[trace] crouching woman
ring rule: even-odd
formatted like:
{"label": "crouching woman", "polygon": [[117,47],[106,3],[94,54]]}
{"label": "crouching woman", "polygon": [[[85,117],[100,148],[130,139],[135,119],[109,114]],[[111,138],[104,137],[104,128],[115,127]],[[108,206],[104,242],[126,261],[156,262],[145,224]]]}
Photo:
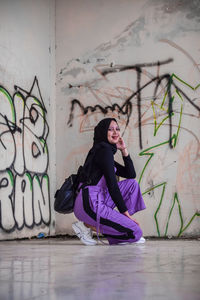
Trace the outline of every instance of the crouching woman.
{"label": "crouching woman", "polygon": [[[79,221],[72,224],[73,229],[82,242],[87,245],[94,245],[98,243],[92,237],[92,231],[96,231],[106,237],[110,245],[116,244],[139,243],[144,243],[145,239],[142,236],[142,231],[137,221],[132,218],[135,213],[146,208],[143,200],[138,182],[135,180],[136,174],[134,166],[124,141],[120,133],[120,129],[115,118],[106,118],[99,122],[94,131],[94,143],[86,159],[85,166],[89,162],[88,170],[91,181],[88,185],[81,189],[76,198],[75,202],[74,213]],[[114,160],[114,155],[118,150],[121,151],[122,157],[124,162],[124,166]],[[117,182],[116,175],[127,179]]]}

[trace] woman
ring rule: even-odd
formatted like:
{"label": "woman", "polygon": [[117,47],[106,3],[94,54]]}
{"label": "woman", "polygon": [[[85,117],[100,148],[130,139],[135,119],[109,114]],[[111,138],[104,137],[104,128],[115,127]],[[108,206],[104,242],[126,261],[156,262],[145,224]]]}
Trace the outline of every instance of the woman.
{"label": "woman", "polygon": [[[142,243],[146,241],[142,236],[142,231],[137,222],[130,217],[135,213],[146,208],[142,197],[138,183],[135,179],[136,175],[133,164],[125,144],[120,134],[120,130],[115,118],[106,118],[99,122],[94,131],[94,144],[87,157],[85,163],[86,171],[91,179],[91,183],[80,190],[75,202],[74,213],[77,218],[83,222],[77,222],[72,225],[74,231],[84,244],[89,245],[94,245],[98,242],[92,239],[91,230],[99,232],[108,239],[109,244],[123,244],[139,242]],[[118,150],[121,151],[124,163],[124,166],[114,161],[114,155]],[[128,179],[117,182],[116,175]],[[113,208],[117,207],[118,211]]]}

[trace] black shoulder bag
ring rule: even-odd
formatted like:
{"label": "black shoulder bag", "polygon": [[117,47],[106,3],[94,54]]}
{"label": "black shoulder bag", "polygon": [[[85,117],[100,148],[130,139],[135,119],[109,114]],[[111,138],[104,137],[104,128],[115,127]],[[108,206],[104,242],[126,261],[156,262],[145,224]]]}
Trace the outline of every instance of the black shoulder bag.
{"label": "black shoulder bag", "polygon": [[81,171],[83,167],[79,167],[77,174],[73,174],[66,178],[60,189],[57,190],[54,197],[55,199],[54,206],[54,210],[59,213],[66,214],[72,213],[73,211],[75,200],[79,183],[79,179]]}
{"label": "black shoulder bag", "polygon": [[[66,178],[60,189],[57,190],[54,197],[55,198],[54,205],[54,210],[59,213],[66,214],[72,213],[73,211],[76,197],[81,188],[85,187],[87,185],[91,184],[91,179],[90,181],[89,177],[91,170],[91,163],[95,153],[94,149],[92,152],[91,150],[91,155],[87,157],[84,166],[80,166],[78,170],[77,174],[73,174]],[[78,188],[80,182],[84,183]]]}

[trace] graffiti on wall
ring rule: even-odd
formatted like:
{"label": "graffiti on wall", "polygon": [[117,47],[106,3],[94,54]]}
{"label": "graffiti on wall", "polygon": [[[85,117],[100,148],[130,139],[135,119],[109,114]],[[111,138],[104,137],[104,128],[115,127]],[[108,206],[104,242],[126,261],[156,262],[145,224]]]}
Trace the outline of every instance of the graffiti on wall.
{"label": "graffiti on wall", "polygon": [[47,139],[49,132],[49,127],[46,118],[47,112],[42,97],[37,77],[35,77],[30,90],[26,90],[14,85],[15,92],[12,96],[4,86],[0,86],[0,228],[7,233],[17,230],[21,230],[25,227],[32,228],[43,223],[48,226],[51,219],[49,189],[49,178],[47,172],[49,161]]}
{"label": "graffiti on wall", "polygon": [[[153,91],[152,100],[152,105],[154,113],[155,114],[154,106],[156,105],[156,100],[159,99],[160,94],[164,91],[164,96],[163,101],[160,108],[163,109],[166,102],[166,97],[168,100],[166,115],[162,123],[168,119],[169,121],[169,143],[170,147],[173,147],[172,142],[172,124],[173,108],[174,96],[172,96],[172,89],[175,89],[178,96],[181,102],[183,98],[189,102],[197,111],[200,111],[200,108],[178,85],[179,82],[189,87],[193,90],[197,90],[200,86],[200,83],[195,87],[193,87],[174,74],[165,73],[160,75],[158,75],[160,71],[160,67],[173,61],[173,59],[169,59],[165,61],[159,61],[155,62],[132,65],[124,66],[121,65],[117,66],[106,66],[100,69],[97,65],[96,68],[103,78],[112,73],[129,71],[131,70],[135,72],[137,78],[136,83],[136,87],[133,93],[125,99],[125,101],[120,105],[117,103],[112,103],[112,105],[108,105],[104,106],[98,103],[92,106],[85,106],[79,99],[75,99],[71,100],[71,109],[69,118],[68,122],[69,126],[72,126],[73,122],[75,108],[78,107],[83,115],[87,115],[91,112],[95,112],[99,111],[104,115],[108,114],[110,111],[115,112],[119,115],[126,115],[126,127],[128,126],[132,113],[133,104],[131,103],[136,101],[138,116],[139,144],[141,149],[143,148],[142,139],[142,115],[141,111],[142,99],[142,93],[147,87],[152,86]],[[157,75],[153,77],[149,72],[147,73],[146,69],[156,66],[158,68]],[[150,78],[145,84],[141,85],[141,74],[144,74]],[[73,88],[73,85],[69,84],[69,88]],[[155,128],[155,134],[158,129],[159,128]],[[181,119],[182,112],[181,110],[180,117]],[[92,81],[92,86],[94,83]]]}
{"label": "graffiti on wall", "polygon": [[[84,46],[87,45],[87,52],[77,51],[80,56],[68,61],[59,72],[59,85],[68,113],[66,117],[66,128],[68,127],[69,136],[73,134],[75,143],[69,146],[68,158],[72,161],[80,160],[81,152],[86,152],[92,142],[92,132],[98,121],[105,117],[113,117],[117,118],[123,135],[135,164],[137,175],[147,208],[142,214],[141,223],[150,236],[180,236],[187,235],[197,236],[200,232],[200,203],[199,199],[200,165],[200,133],[199,129],[200,113],[200,81],[199,48],[198,44],[200,28],[197,13],[199,6],[195,1],[191,1],[191,5],[174,0],[174,7],[164,1],[141,1],[141,7],[136,6],[131,15],[131,21],[122,29],[119,24],[113,23],[112,18],[106,21],[106,26],[114,26],[116,34],[112,36],[103,33],[102,43],[93,49],[93,43],[89,40],[84,39]],[[73,33],[77,38],[77,45],[81,48],[80,30]],[[94,21],[91,32],[95,34],[99,29],[99,25]],[[116,154],[116,160],[121,159],[120,155]],[[63,48],[60,54],[64,53]]]}
{"label": "graffiti on wall", "polygon": [[[175,73],[163,72],[162,68],[169,65],[173,62],[172,58],[163,61],[159,61],[140,64],[128,65],[98,64],[93,68],[99,75],[98,79],[88,80],[80,84],[76,79],[73,83],[68,81],[68,93],[71,97],[70,104],[70,112],[68,120],[68,126],[72,128],[75,117],[83,122],[92,116],[99,115],[103,117],[112,115],[118,118],[123,124],[123,133],[132,126],[138,129],[138,143],[140,150],[138,154],[141,158],[145,160],[144,165],[140,174],[138,180],[143,189],[143,195],[153,195],[156,199],[156,205],[154,205],[153,211],[155,230],[158,236],[168,236],[170,225],[175,214],[177,219],[176,235],[181,236],[200,215],[197,202],[189,213],[186,207],[185,201],[181,201],[182,192],[186,189],[185,183],[191,182],[188,191],[192,198],[196,199],[199,177],[198,175],[193,176],[194,168],[199,168],[199,156],[200,142],[198,133],[190,126],[185,126],[183,119],[187,117],[194,120],[199,120],[200,110],[199,99],[196,94],[200,89],[200,83],[194,86],[184,80]],[[170,162],[166,168],[161,169],[162,176],[154,176],[152,169],[157,169],[158,165],[158,160],[154,157],[159,156],[158,151],[165,153],[167,144],[170,146],[168,151],[175,151],[180,141],[180,132],[184,132],[192,141],[189,145],[185,145],[183,152],[187,159],[188,167],[181,162],[182,156],[176,157],[176,161]],[[147,148],[145,135],[145,147],[143,144],[143,130],[148,126],[152,127],[150,140],[152,145]],[[134,74],[131,87],[123,84],[123,79],[120,74],[124,76],[125,72],[129,78]],[[173,172],[171,178],[166,174],[171,172],[170,165],[173,165],[178,162],[178,166]],[[161,164],[165,165],[168,159],[164,154]],[[80,67],[75,69],[80,73],[83,67],[79,61]],[[115,78],[118,84],[122,78],[122,85],[115,85]],[[93,99],[89,105],[85,99]],[[72,74],[72,69],[64,74]],[[148,182],[147,178],[152,176],[152,179]],[[175,189],[171,191],[173,185],[176,185]],[[166,135],[166,129],[168,129],[168,138]],[[110,83],[111,89],[106,88]],[[161,216],[165,215],[165,221]],[[73,94],[78,95],[73,98]],[[112,78],[114,75],[118,77]],[[137,121],[133,121],[137,117]]]}

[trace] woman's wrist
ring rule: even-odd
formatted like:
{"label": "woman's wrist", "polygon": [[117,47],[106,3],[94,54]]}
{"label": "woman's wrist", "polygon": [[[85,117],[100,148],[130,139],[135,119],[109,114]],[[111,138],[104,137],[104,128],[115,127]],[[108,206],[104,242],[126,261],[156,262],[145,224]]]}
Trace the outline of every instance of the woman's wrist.
{"label": "woman's wrist", "polygon": [[126,147],[125,147],[121,149],[120,149],[123,156],[128,156],[129,155],[128,151]]}
{"label": "woman's wrist", "polygon": [[123,213],[123,214],[129,218],[131,218],[130,214],[129,214],[128,210]]}

